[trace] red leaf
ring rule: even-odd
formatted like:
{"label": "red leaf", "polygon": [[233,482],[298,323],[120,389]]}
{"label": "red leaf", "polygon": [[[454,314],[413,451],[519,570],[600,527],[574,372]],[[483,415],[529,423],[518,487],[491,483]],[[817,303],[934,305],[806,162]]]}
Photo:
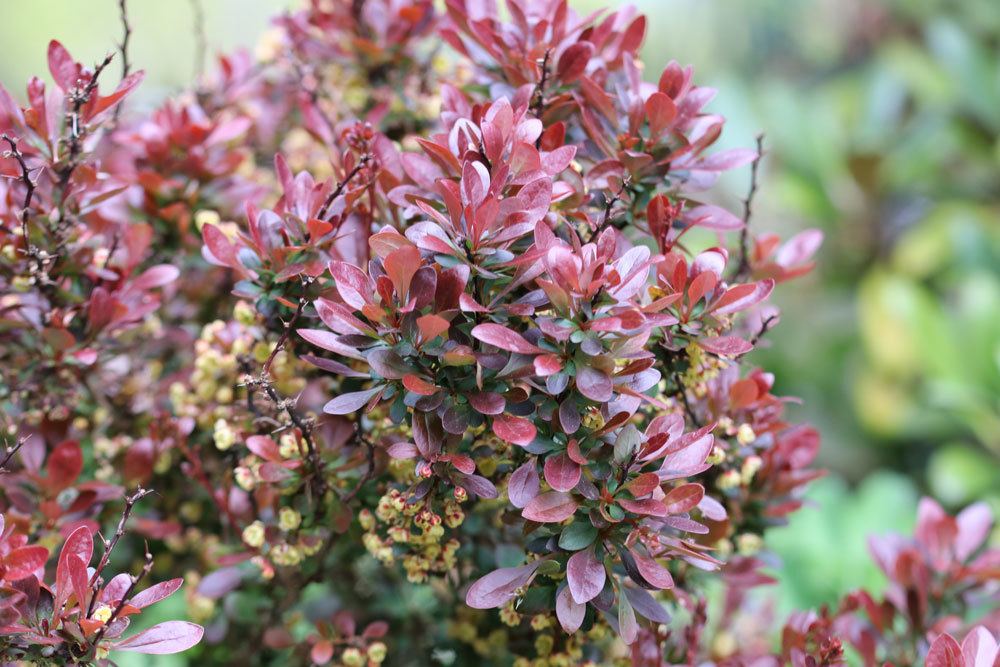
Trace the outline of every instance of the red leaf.
{"label": "red leaf", "polygon": [[589,42],[578,42],[568,47],[562,54],[559,59],[556,70],[557,76],[562,83],[571,83],[580,77],[585,71],[594,51],[594,46]]}
{"label": "red leaf", "polygon": [[964,662],[961,648],[955,639],[946,633],[942,633],[934,641],[931,645],[926,658],[925,667],[964,667]]}
{"label": "red leaf", "polygon": [[646,114],[649,122],[651,138],[656,141],[667,127],[672,123],[677,113],[676,107],[672,99],[668,96],[661,92],[655,92],[646,100],[645,107]]}
{"label": "red leaf", "polygon": [[494,416],[492,426],[494,434],[503,440],[510,443],[522,446],[530,445],[535,438],[537,430],[533,423],[525,418],[503,414]]}
{"label": "red leaf", "polygon": [[414,275],[421,265],[421,258],[419,250],[415,246],[407,245],[393,251],[384,259],[383,264],[386,272],[394,287],[397,296],[402,303],[408,294],[411,281]]}
{"label": "red leaf", "polygon": [[310,654],[310,658],[312,662],[318,665],[323,665],[327,663],[332,659],[334,652],[334,646],[330,640],[322,639],[312,647]]}
{"label": "red leaf", "polygon": [[128,651],[146,654],[172,654],[186,650],[197,644],[203,636],[204,630],[200,625],[183,621],[168,621],[154,626],[113,645],[114,650]]}
{"label": "red leaf", "polygon": [[73,483],[81,473],[83,466],[82,452],[80,446],[76,441],[69,440],[61,443],[54,449],[47,459],[48,485],[54,491],[61,491]]}
{"label": "red leaf", "polygon": [[180,273],[178,268],[169,264],[160,264],[149,268],[138,277],[131,282],[131,287],[136,289],[145,290],[166,285],[176,280]]}
{"label": "red leaf", "polygon": [[561,371],[563,367],[562,362],[559,356],[554,354],[546,354],[535,357],[533,362],[535,374],[541,377],[552,375]]}
{"label": "red leaf", "polygon": [[660,485],[659,477],[653,472],[641,474],[627,484],[625,488],[629,490],[635,498],[640,498],[649,494]]}
{"label": "red leaf", "polygon": [[565,453],[549,456],[545,461],[544,470],[545,481],[556,491],[569,491],[574,488],[581,478],[581,466],[575,462]]}
{"label": "red leaf", "polygon": [[522,515],[526,519],[540,523],[558,523],[572,516],[578,507],[578,503],[567,493],[552,491],[536,496],[523,508]]}
{"label": "red leaf", "polygon": [[670,491],[665,498],[664,503],[667,508],[667,512],[671,514],[678,514],[687,512],[696,507],[704,496],[704,489],[700,484],[690,483],[678,487]]}
{"label": "red leaf", "polygon": [[57,614],[71,594],[73,566],[71,560],[78,560],[85,568],[93,556],[93,537],[89,527],[81,525],[71,533],[64,543],[59,556],[56,573],[56,584],[54,608]]}
{"label": "red leaf", "polygon": [[4,568],[3,579],[13,581],[29,576],[46,563],[48,558],[48,550],[41,546],[34,545],[21,547],[13,550],[0,561]]}
{"label": "red leaf", "polygon": [[574,601],[579,604],[584,604],[598,595],[603,588],[606,580],[606,571],[603,563],[595,555],[593,547],[572,554],[567,563],[566,572],[568,586]]}
{"label": "red leaf", "polygon": [[438,315],[433,314],[429,314],[417,318],[416,323],[421,335],[422,341],[427,342],[448,331],[450,324],[447,320]]}
{"label": "red leaf", "polygon": [[67,92],[75,87],[80,76],[80,67],[60,42],[53,40],[49,42],[47,58],[49,70],[55,82],[60,89]]}
{"label": "red leaf", "polygon": [[433,395],[438,392],[439,388],[416,375],[412,374],[405,374],[402,379],[402,383],[407,390],[420,395],[429,396]]}
{"label": "red leaf", "polygon": [[518,567],[497,569],[478,579],[469,589],[466,596],[466,605],[476,609],[487,609],[501,607],[514,597],[516,590],[529,583],[535,571],[544,561],[540,560]]}
{"label": "red leaf", "polygon": [[546,352],[528,341],[520,334],[502,325],[491,323],[477,325],[471,332],[473,337],[485,343],[507,351],[525,354],[540,354]]}
{"label": "red leaf", "polygon": [[120,82],[115,91],[111,95],[100,97],[94,105],[90,112],[90,119],[123,100],[125,97],[141,83],[145,75],[144,71],[140,70],[132,73]]}

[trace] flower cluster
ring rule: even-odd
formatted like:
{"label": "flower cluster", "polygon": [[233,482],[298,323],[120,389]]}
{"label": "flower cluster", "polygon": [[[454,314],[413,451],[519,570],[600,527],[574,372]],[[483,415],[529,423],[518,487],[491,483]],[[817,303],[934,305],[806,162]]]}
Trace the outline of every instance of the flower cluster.
{"label": "flower cluster", "polygon": [[[860,592],[834,611],[798,614],[786,625],[780,657],[758,636],[743,642],[735,621],[747,617],[748,591],[773,580],[762,572],[766,531],[800,506],[820,444],[815,429],[788,421],[772,375],[746,362],[780,317],[768,298],[777,284],[809,273],[822,235],[808,230],[786,241],[751,229],[749,195],[741,217],[721,206],[711,188],[722,172],[750,165],[753,194],[763,149],[716,150],[725,120],[706,109],[715,91],[695,84],[691,68],[671,63],[648,81],[638,56],[647,21],[631,9],[577,17],[564,0],[494,2],[407,0],[315,0],[278,19],[256,53],[227,54],[193,87],[146,115],[122,112],[122,103],[141,81],[121,47],[122,81],[107,94],[111,56],[89,70],[53,41],[48,58],[55,91],[32,79],[25,107],[0,87],[0,362],[0,425],[15,442],[0,465],[0,658],[50,664],[101,662],[115,649],[162,653],[190,649],[199,664],[379,664],[410,653],[442,662],[551,667],[575,664],[747,664],[751,658],[834,665],[852,646],[867,660],[911,661],[930,653],[952,655],[976,601],[996,586],[996,554],[985,552],[982,508],[951,518],[925,503],[916,544],[887,543],[876,552],[893,585],[882,603]],[[122,640],[131,615],[181,588],[183,572],[188,622],[168,621]],[[137,485],[97,566],[89,570],[95,534],[113,525],[117,500]],[[713,580],[726,585],[725,615],[710,622],[706,612]],[[976,630],[964,641],[973,657],[990,653],[989,630]],[[140,575],[103,576],[114,552]],[[144,488],[156,488],[127,532],[124,526]],[[138,579],[162,575],[165,580],[137,593]]]}

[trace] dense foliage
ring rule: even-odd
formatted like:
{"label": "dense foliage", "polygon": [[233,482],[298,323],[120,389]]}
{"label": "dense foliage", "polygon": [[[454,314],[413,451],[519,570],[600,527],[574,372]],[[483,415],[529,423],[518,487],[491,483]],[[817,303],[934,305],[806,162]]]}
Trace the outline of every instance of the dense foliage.
{"label": "dense foliage", "polygon": [[[213,73],[147,116],[122,106],[141,81],[121,47],[121,81],[112,87],[111,56],[89,70],[53,41],[47,54],[54,87],[29,81],[25,107],[0,88],[0,129],[5,143],[0,184],[0,405],[9,442],[0,477],[0,657],[44,664],[97,663],[122,652],[196,654],[199,664],[606,664],[833,665],[851,652],[866,664],[993,665],[1000,618],[990,604],[1000,578],[1000,553],[986,544],[993,517],[982,503],[951,517],[930,499],[920,502],[915,540],[875,540],[871,552],[892,583],[882,597],[858,590],[835,608],[793,615],[775,647],[748,593],[769,583],[762,535],[800,507],[820,443],[814,428],[788,422],[772,375],[746,361],[780,318],[768,299],[776,285],[808,273],[823,235],[811,229],[786,240],[750,227],[761,149],[716,150],[724,119],[705,110],[715,93],[674,62],[650,83],[637,55],[647,23],[631,9],[578,17],[562,2],[448,0],[441,14],[429,0],[318,1],[276,20],[278,31],[258,56],[223,56]],[[740,216],[714,204],[709,192],[720,173],[749,164],[752,182]],[[140,626],[142,610],[183,586],[187,618]]]}

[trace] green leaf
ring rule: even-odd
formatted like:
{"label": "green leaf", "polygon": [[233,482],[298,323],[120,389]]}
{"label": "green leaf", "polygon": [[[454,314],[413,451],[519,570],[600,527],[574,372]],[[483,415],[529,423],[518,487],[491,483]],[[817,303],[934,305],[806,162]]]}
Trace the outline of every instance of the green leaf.
{"label": "green leaf", "polygon": [[564,529],[560,535],[558,543],[561,548],[570,551],[577,551],[583,549],[592,544],[597,535],[597,529],[590,522],[576,521]]}

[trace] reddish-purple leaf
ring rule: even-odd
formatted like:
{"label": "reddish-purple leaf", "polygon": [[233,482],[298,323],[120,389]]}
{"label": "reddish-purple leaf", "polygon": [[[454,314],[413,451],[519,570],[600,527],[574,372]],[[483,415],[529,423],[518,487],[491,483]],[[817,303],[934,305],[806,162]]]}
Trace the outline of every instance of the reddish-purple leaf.
{"label": "reddish-purple leaf", "polygon": [[466,596],[466,605],[476,609],[488,609],[501,607],[514,597],[516,590],[529,583],[536,570],[544,561],[540,560],[518,567],[497,569],[478,579],[469,589]]}
{"label": "reddish-purple leaf", "polygon": [[993,516],[990,507],[984,502],[978,502],[964,509],[956,516],[957,534],[954,540],[955,557],[960,561],[965,561],[979,548],[986,539],[993,524]]}
{"label": "reddish-purple leaf", "polygon": [[655,92],[645,101],[645,109],[650,128],[650,133],[651,137],[654,141],[658,139],[663,132],[673,121],[677,114],[677,110],[676,106],[671,98],[662,92]]}
{"label": "reddish-purple leaf", "polygon": [[75,560],[85,567],[90,561],[93,555],[93,539],[90,529],[84,525],[74,530],[64,542],[57,564],[54,609],[57,614],[72,592],[72,576],[75,563],[70,562]]}
{"label": "reddish-purple leaf", "polygon": [[46,464],[48,475],[48,484],[53,490],[58,491],[64,489],[74,482],[81,473],[83,466],[82,452],[79,443],[70,439],[57,445],[47,459]]}
{"label": "reddish-purple leaf", "polygon": [[753,349],[753,345],[749,342],[735,336],[724,336],[700,339],[697,344],[707,351],[722,356],[735,357],[747,353]]}
{"label": "reddish-purple leaf", "polygon": [[705,494],[704,489],[700,484],[692,483],[688,483],[673,489],[669,492],[664,500],[668,514],[678,514],[688,512],[692,509],[697,506]]}
{"label": "reddish-purple leaf", "polygon": [[566,453],[561,453],[549,456],[545,461],[544,468],[545,481],[556,491],[569,491],[574,488],[581,478],[581,466],[570,459]]}
{"label": "reddish-purple leaf", "polygon": [[567,48],[560,57],[556,69],[557,76],[562,83],[571,83],[580,77],[584,72],[594,52],[594,46],[589,42],[576,42]]}
{"label": "reddish-purple leaf", "polygon": [[502,413],[506,404],[505,400],[502,395],[494,392],[477,392],[468,395],[469,404],[479,413],[487,415],[498,415]]}
{"label": "reddish-purple leaf", "polygon": [[400,301],[404,302],[409,290],[410,284],[413,276],[420,267],[421,263],[420,251],[414,246],[408,245],[399,248],[389,253],[383,261],[384,268],[395,289],[396,294]]}
{"label": "reddish-purple leaf", "polygon": [[48,67],[54,81],[63,92],[68,92],[75,87],[80,76],[80,69],[70,54],[59,41],[51,40],[48,47]]}
{"label": "reddish-purple leaf", "polygon": [[324,405],[323,411],[329,414],[340,415],[349,414],[355,412],[360,409],[372,398],[384,390],[384,385],[379,385],[370,389],[361,391],[342,394],[333,399]]}
{"label": "reddish-purple leaf", "polygon": [[540,481],[535,462],[533,459],[524,463],[512,473],[508,481],[507,496],[512,505],[520,509],[525,507],[528,503],[538,495],[540,488]]}
{"label": "reddish-purple leaf", "polygon": [[504,414],[498,415],[493,418],[492,426],[494,434],[506,442],[523,446],[530,445],[537,433],[537,429],[531,421],[523,417],[514,416]]}
{"label": "reddish-purple leaf", "polygon": [[578,503],[568,493],[552,491],[544,493],[533,498],[523,509],[522,516],[527,519],[541,523],[558,523],[572,516],[578,507]]}
{"label": "reddish-purple leaf", "polygon": [[180,273],[178,268],[169,264],[160,264],[149,268],[131,282],[131,287],[136,289],[145,290],[164,286],[176,280]]}
{"label": "reddish-purple leaf", "polygon": [[577,368],[576,382],[577,388],[583,396],[600,403],[607,402],[611,400],[613,393],[613,384],[609,375],[597,369],[590,366],[581,366]]}
{"label": "reddish-purple leaf", "polygon": [[182,621],[169,621],[155,625],[114,645],[112,649],[117,650],[156,655],[177,653],[189,649],[200,641],[204,632],[202,626],[193,623]]}
{"label": "reddish-purple leaf", "polygon": [[183,578],[175,578],[154,585],[133,596],[128,602],[132,605],[141,609],[160,601],[171,595],[179,589],[183,583]]}
{"label": "reddish-purple leaf", "polygon": [[487,344],[507,351],[524,354],[536,354],[545,353],[542,349],[531,343],[520,334],[504,326],[493,323],[479,324],[472,329],[471,333],[473,337]]}
{"label": "reddish-purple leaf", "polygon": [[632,556],[639,572],[645,581],[656,588],[665,589],[672,588],[674,584],[672,577],[667,569],[658,563],[655,559],[644,556],[633,550],[629,550]]}
{"label": "reddish-purple leaf", "polygon": [[586,609],[586,605],[577,603],[573,598],[568,587],[563,587],[558,592],[556,596],[556,613],[558,621],[565,632],[572,634],[581,626],[585,617]]}
{"label": "reddish-purple leaf", "polygon": [[650,516],[657,516],[661,517],[667,515],[667,510],[663,500],[652,498],[641,500],[632,500],[624,498],[619,498],[616,502],[624,509],[635,514]]}
{"label": "reddish-purple leaf", "polygon": [[957,641],[947,633],[941,633],[934,641],[931,645],[926,658],[925,667],[965,667],[961,648]]}
{"label": "reddish-purple leaf", "polygon": [[199,582],[197,588],[197,594],[213,599],[218,599],[231,592],[237,588],[241,582],[243,577],[243,573],[241,569],[234,566],[217,569],[204,577]]}
{"label": "reddish-purple leaf", "polygon": [[336,289],[344,303],[356,310],[360,310],[366,305],[374,301],[371,283],[367,275],[359,268],[345,262],[335,261],[330,263],[329,270],[333,278]]}
{"label": "reddish-purple leaf", "polygon": [[1000,662],[1000,647],[996,638],[984,626],[980,625],[972,629],[966,636],[961,645],[965,667],[996,667]]}
{"label": "reddish-purple leaf", "polygon": [[46,564],[48,557],[48,550],[41,546],[33,545],[18,548],[11,551],[0,562],[4,569],[3,580],[14,581],[29,576]]}
{"label": "reddish-purple leaf", "polygon": [[604,587],[606,579],[606,571],[604,565],[596,556],[592,547],[573,554],[568,560],[566,570],[567,581],[573,600],[579,604],[584,604],[598,595]]}

